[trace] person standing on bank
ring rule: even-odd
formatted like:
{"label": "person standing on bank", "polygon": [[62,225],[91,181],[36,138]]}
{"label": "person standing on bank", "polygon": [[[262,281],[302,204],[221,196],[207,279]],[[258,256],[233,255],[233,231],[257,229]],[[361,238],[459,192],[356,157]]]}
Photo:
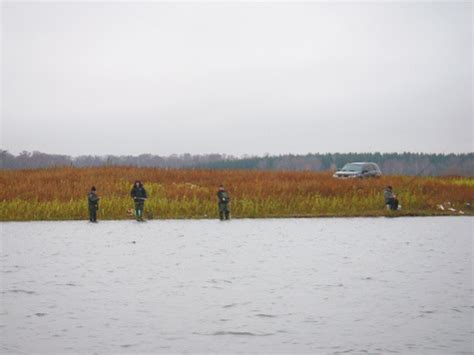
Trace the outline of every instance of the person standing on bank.
{"label": "person standing on bank", "polygon": [[229,210],[229,206],[230,199],[228,194],[225,190],[223,186],[221,184],[217,193],[218,203],[219,214],[220,220],[229,220],[230,211]]}
{"label": "person standing on bank", "polygon": [[141,182],[137,180],[134,184],[130,193],[130,194],[134,201],[135,209],[136,220],[139,221],[143,221],[143,213],[145,200],[147,199],[147,194]]}
{"label": "person standing on bank", "polygon": [[398,200],[393,192],[392,186],[387,186],[384,190],[384,199],[385,205],[387,205],[390,210],[398,210],[399,201]]}
{"label": "person standing on bank", "polygon": [[89,221],[95,223],[97,222],[97,210],[99,209],[98,202],[101,199],[97,196],[96,191],[96,187],[92,186],[90,191],[87,195],[88,203],[89,217]]}

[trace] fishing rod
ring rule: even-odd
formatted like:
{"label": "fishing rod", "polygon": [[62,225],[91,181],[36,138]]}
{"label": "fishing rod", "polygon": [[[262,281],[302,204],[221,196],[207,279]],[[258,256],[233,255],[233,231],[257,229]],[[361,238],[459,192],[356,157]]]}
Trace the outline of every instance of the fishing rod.
{"label": "fishing rod", "polygon": [[[400,192],[396,194],[394,194],[395,198],[397,198],[400,202],[399,196],[407,193],[410,194],[410,187],[415,180],[420,177],[420,173],[421,175],[430,165],[430,163],[428,163],[417,173],[412,177],[404,187],[404,189],[400,190]],[[399,204],[399,208],[401,208],[401,204]]]}
{"label": "fishing rod", "polygon": [[425,172],[428,168],[432,166],[432,163],[429,161],[426,165],[413,176],[404,187],[404,189],[400,191],[403,193],[410,193],[410,188],[414,181],[421,176],[421,174]]}
{"label": "fishing rod", "polygon": [[429,163],[427,164],[417,173],[409,180],[407,186],[409,186],[416,178],[420,177],[420,174],[424,172],[431,164],[432,163]]}

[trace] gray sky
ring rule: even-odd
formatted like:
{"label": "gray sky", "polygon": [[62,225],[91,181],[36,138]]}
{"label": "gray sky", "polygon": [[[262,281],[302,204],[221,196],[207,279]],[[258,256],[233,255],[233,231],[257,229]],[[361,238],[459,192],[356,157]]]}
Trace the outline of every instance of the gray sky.
{"label": "gray sky", "polygon": [[29,150],[75,155],[86,154],[155,154],[190,153],[265,154],[324,152],[469,152],[473,150],[473,129],[472,92],[473,2],[431,2],[335,3],[321,2],[253,3],[83,2],[4,2],[2,6],[2,113],[1,124],[2,148],[14,153]]}

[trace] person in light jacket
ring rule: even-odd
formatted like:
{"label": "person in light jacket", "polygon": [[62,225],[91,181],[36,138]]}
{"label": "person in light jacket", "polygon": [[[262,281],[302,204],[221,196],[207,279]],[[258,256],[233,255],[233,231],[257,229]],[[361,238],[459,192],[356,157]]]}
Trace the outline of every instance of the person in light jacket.
{"label": "person in light jacket", "polygon": [[398,206],[399,202],[396,196],[393,192],[392,186],[387,186],[384,190],[384,200],[386,207],[387,205],[390,210],[398,210]]}

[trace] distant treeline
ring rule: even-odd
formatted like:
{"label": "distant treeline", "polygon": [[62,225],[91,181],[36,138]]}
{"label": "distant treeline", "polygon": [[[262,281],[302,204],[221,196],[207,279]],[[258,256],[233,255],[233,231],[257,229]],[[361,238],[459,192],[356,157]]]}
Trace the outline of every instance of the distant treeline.
{"label": "distant treeline", "polygon": [[328,153],[322,154],[263,156],[250,156],[238,157],[220,154],[193,155],[189,154],[164,156],[145,154],[137,156],[116,156],[112,155],[102,156],[81,156],[75,157],[37,152],[23,152],[16,156],[4,150],[0,152],[0,169],[30,169],[69,166],[78,167],[121,166],[168,168],[215,169],[223,170],[228,169],[257,170],[322,171],[338,169],[348,162],[364,161],[377,163],[385,175],[409,175],[432,176],[457,175],[462,176],[474,176],[474,153],[460,154],[387,153]]}

